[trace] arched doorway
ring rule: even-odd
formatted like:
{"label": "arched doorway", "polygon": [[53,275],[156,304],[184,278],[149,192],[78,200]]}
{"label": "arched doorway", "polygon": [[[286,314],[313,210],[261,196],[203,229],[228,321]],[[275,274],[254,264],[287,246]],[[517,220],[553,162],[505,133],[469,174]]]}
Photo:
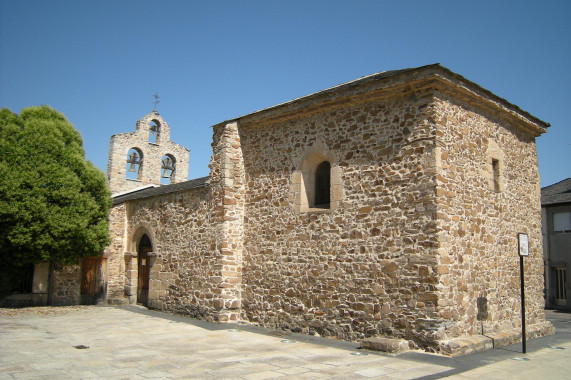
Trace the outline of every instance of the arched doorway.
{"label": "arched doorway", "polygon": [[138,303],[148,307],[149,284],[150,265],[148,253],[152,252],[152,245],[150,239],[145,233],[141,238],[138,245],[138,271],[137,294],[137,303]]}

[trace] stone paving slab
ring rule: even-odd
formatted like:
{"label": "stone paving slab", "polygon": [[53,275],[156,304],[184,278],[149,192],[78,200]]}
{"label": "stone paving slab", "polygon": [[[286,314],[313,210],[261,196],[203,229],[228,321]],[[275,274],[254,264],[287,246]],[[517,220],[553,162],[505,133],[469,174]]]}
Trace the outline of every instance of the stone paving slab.
{"label": "stone paving slab", "polygon": [[[366,356],[350,355],[358,349],[349,350],[318,345],[306,342],[282,343],[283,337],[271,336],[248,331],[231,331],[233,326],[216,326],[217,330],[211,330],[188,323],[173,321],[157,315],[147,315],[122,308],[106,307],[84,307],[65,313],[48,314],[28,313],[0,316],[0,379],[29,378],[62,378],[149,379],[162,378],[243,379],[258,380],[279,378],[304,379],[333,378],[337,376],[347,379],[378,378],[383,375],[403,372],[401,378],[406,378],[410,365],[408,361],[372,353]],[[424,374],[435,374],[450,370],[445,366],[419,363],[417,369]],[[81,345],[89,347],[85,349],[73,348]],[[394,364],[385,369],[384,364]]]}
{"label": "stone paving slab", "polygon": [[571,342],[566,342],[557,345],[564,350],[554,350],[548,347],[539,350],[525,355],[517,355],[516,358],[527,358],[529,361],[522,361],[513,359],[500,361],[486,366],[474,369],[445,378],[446,379],[493,379],[501,380],[512,379],[517,373],[517,380],[524,380],[561,379],[571,379]]}
{"label": "stone paving slab", "polygon": [[[376,379],[380,380],[449,378],[454,379],[506,379],[513,378],[524,379],[565,378],[571,371],[571,340],[564,340],[560,345],[565,350],[538,349],[526,355],[531,361],[521,362],[511,360],[516,354],[511,352],[491,350],[504,356],[496,361],[493,355],[472,357],[479,361],[477,366],[463,368],[470,358],[458,359],[418,353],[395,356],[373,352],[362,356],[353,354],[364,352],[357,349],[357,343],[338,342],[292,334],[270,334],[257,327],[213,324],[133,307],[99,307],[63,308],[59,312],[43,314],[39,312],[0,313],[0,379],[208,379]],[[283,343],[287,339],[294,339],[296,343]],[[85,349],[73,348],[81,345],[89,347]]]}

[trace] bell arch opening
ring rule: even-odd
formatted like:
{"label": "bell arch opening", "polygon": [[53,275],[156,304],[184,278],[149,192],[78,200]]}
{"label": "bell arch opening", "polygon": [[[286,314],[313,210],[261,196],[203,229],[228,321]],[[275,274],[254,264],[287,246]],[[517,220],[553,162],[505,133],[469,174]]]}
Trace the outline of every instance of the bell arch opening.
{"label": "bell arch opening", "polygon": [[129,150],[127,155],[126,166],[126,178],[132,180],[140,181],[142,178],[143,156],[142,151],[138,148],[134,147]]}
{"label": "bell arch opening", "polygon": [[161,162],[161,184],[166,185],[174,183],[175,176],[176,160],[171,154],[167,154],[162,157]]}
{"label": "bell arch opening", "polygon": [[160,127],[160,123],[156,120],[152,120],[149,124],[149,143],[156,144],[159,142]]}

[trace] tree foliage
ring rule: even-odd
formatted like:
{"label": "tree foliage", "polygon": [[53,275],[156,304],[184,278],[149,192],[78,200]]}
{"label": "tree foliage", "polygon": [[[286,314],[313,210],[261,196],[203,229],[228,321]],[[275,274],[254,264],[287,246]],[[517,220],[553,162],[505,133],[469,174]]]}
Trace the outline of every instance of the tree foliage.
{"label": "tree foliage", "polygon": [[24,108],[19,116],[7,109],[0,109],[0,265],[7,267],[54,260],[67,264],[76,263],[80,257],[98,255],[110,242],[107,219],[111,201],[104,174],[90,162],[86,161],[81,136],[64,115],[47,106]]}

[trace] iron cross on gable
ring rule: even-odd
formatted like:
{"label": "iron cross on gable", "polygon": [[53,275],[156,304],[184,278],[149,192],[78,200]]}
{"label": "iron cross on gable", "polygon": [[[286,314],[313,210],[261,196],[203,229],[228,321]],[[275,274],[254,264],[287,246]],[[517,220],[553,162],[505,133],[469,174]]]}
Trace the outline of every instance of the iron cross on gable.
{"label": "iron cross on gable", "polygon": [[156,111],[157,104],[160,103],[158,94],[156,91],[155,94],[153,96],[155,100],[152,102],[154,105],[154,110]]}

